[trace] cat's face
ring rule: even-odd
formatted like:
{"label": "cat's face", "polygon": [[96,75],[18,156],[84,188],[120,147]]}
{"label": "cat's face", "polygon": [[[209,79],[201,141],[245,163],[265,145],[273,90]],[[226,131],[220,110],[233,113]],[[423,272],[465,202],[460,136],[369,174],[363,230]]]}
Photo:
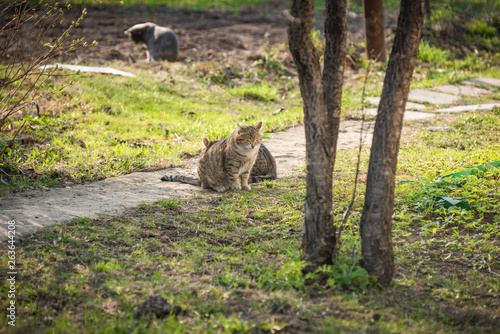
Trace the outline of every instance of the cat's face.
{"label": "cat's face", "polygon": [[260,130],[263,122],[259,122],[256,126],[243,126],[237,125],[238,127],[235,138],[237,146],[242,149],[247,150],[251,150],[255,148],[258,148],[262,140],[262,136]]}
{"label": "cat's face", "polygon": [[135,25],[127,30],[126,29],[125,34],[129,35],[134,42],[137,43],[146,43],[146,37],[147,33],[153,31],[154,29],[154,24],[153,24],[149,22],[147,23],[139,24]]}

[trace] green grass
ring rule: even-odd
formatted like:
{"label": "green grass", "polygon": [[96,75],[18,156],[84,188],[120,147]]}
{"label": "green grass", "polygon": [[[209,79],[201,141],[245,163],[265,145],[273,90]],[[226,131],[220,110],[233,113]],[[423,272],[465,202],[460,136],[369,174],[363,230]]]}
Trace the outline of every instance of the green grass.
{"label": "green grass", "polygon": [[229,89],[229,94],[233,96],[237,96],[246,99],[264,101],[275,101],[278,97],[278,91],[276,87],[272,87],[267,83],[259,83],[261,84],[243,85],[245,86],[234,87]]}
{"label": "green grass", "polygon": [[[33,147],[17,147],[7,148],[4,162],[13,169],[11,181],[2,183],[3,189],[26,187],[34,181],[49,186],[55,180],[90,180],[119,175],[143,168],[176,165],[181,164],[184,156],[191,157],[201,151],[203,137],[213,138],[227,137],[234,131],[237,122],[244,124],[252,124],[263,120],[265,132],[276,131],[301,122],[301,111],[298,90],[292,87],[293,79],[283,79],[282,83],[245,85],[228,89],[226,85],[219,85],[201,66],[186,64],[175,64],[158,71],[152,76],[149,68],[132,70],[138,77],[133,78],[80,74],[71,76],[75,84],[54,96],[50,108],[53,115],[45,114],[39,117],[24,116],[31,124],[24,129],[21,135],[36,138],[37,145]],[[61,83],[57,78],[50,81],[43,89],[52,90]],[[275,115],[271,113],[282,107],[284,111]],[[188,74],[172,76],[171,71]],[[252,73],[241,73],[242,77],[255,75]],[[295,96],[284,103],[283,97]],[[116,63],[115,67],[131,70]],[[267,76],[267,71],[262,71],[261,76]],[[22,119],[14,124],[22,125]]]}
{"label": "green grass", "polygon": [[[181,165],[186,157],[191,158],[202,150],[202,137],[214,138],[230,136],[237,123],[253,124],[263,120],[265,133],[284,129],[302,122],[301,98],[296,78],[286,75],[289,68],[278,61],[277,55],[286,51],[283,47],[263,53],[262,58],[246,67],[231,63],[235,78],[228,78],[223,69],[226,65],[217,63],[197,64],[165,64],[151,76],[151,69],[146,66],[131,68],[118,62],[111,66],[135,73],[137,77],[133,78],[90,74],[71,74],[74,85],[59,90],[65,79],[52,78],[42,87],[42,91],[55,92],[41,116],[28,116],[12,122],[16,128],[25,120],[29,122],[20,135],[33,138],[35,145],[7,147],[3,157],[2,170],[10,176],[0,181],[0,190],[6,191],[34,186],[49,186],[70,181],[77,182],[117,176],[145,168]],[[476,56],[454,60],[449,53],[422,42],[412,88],[431,88],[441,84],[458,83],[473,76],[500,77],[500,66],[486,66],[500,63],[500,57]],[[373,66],[366,62],[356,80],[346,80],[344,84],[343,103],[343,117],[360,118],[361,96],[365,67]],[[366,88],[366,96],[380,96],[384,65],[377,64],[370,74]],[[494,95],[469,99],[468,103],[490,102]],[[4,138],[9,139],[14,135],[3,133]]]}
{"label": "green grass", "polygon": [[[82,218],[41,230],[16,243],[16,260],[21,279],[17,281],[17,331],[24,332],[35,329],[39,332],[145,333],[149,332],[216,333],[267,331],[283,329],[322,333],[336,332],[349,333],[382,332],[393,333],[467,333],[472,332],[493,333],[498,331],[500,252],[500,198],[497,190],[500,186],[500,168],[469,177],[445,181],[437,187],[428,187],[438,177],[474,165],[500,159],[498,135],[500,128],[500,109],[490,112],[475,112],[435,122],[441,124],[446,121],[450,131],[433,132],[405,127],[399,158],[393,229],[397,271],[392,286],[383,290],[358,264],[360,253],[359,222],[364,196],[358,197],[341,239],[340,257],[334,266],[324,267],[314,274],[301,275],[305,263],[299,259],[305,189],[304,175],[256,184],[251,192],[232,191],[222,194],[204,194],[185,200],[165,200],[143,205],[126,217],[94,219]],[[334,176],[334,217],[337,225],[351,197],[356,156],[350,151],[339,151]],[[157,294],[184,310],[180,315],[161,318],[138,311],[148,296]],[[432,199],[435,194],[464,198],[470,203],[471,211],[456,208],[442,209]],[[369,151],[362,151],[359,194],[363,194]],[[5,294],[0,296],[0,304],[3,309],[8,301]],[[4,291],[8,282],[3,279],[0,284]],[[3,312],[0,323],[7,324]]]}
{"label": "green grass", "polygon": [[[201,138],[227,137],[235,128],[235,123],[251,124],[263,120],[265,132],[278,131],[302,122],[301,97],[291,60],[283,61],[289,52],[284,44],[273,49],[263,51],[257,59],[246,64],[226,62],[186,63],[163,64],[153,70],[146,65],[131,67],[120,62],[109,65],[136,74],[134,78],[89,74],[69,75],[74,85],[61,90],[68,82],[66,77],[51,78],[40,88],[43,93],[52,95],[40,116],[31,114],[30,110],[24,110],[24,118],[12,120],[13,128],[19,128],[25,119],[29,123],[18,136],[33,137],[34,145],[8,147],[4,153],[0,169],[6,176],[0,177],[0,192],[39,186],[50,186],[70,181],[77,182],[117,176],[141,169],[182,165],[185,158],[193,157],[202,150]],[[476,76],[500,77],[500,54],[496,35],[491,34],[497,25],[491,11],[487,11],[488,20],[478,19],[478,4],[483,3],[485,10],[493,6],[492,2],[474,2],[453,1],[453,7],[433,2],[432,29],[424,35],[411,88],[432,88],[442,84],[455,84]],[[366,96],[380,96],[386,64],[372,64],[364,59],[362,44],[350,47],[348,52],[356,61],[357,68],[344,83],[342,116],[348,118],[361,118],[361,97],[366,71],[371,68],[366,88]],[[444,40],[452,46],[443,48],[443,32],[461,26],[463,34]],[[480,103],[498,100],[498,89],[491,96],[468,98],[465,103]],[[325,43],[320,31],[312,30],[313,42],[320,51]],[[210,7],[211,1],[178,2],[177,4]],[[480,51],[463,54],[460,47],[478,47]],[[1,133],[2,139],[11,139],[14,133]],[[359,6],[361,1],[353,1],[350,6]],[[454,37],[460,46],[453,46]],[[472,39],[470,46],[466,39]]]}
{"label": "green grass", "polygon": [[[485,9],[494,10],[498,8],[496,8],[497,4],[496,0],[454,0],[451,2],[447,0],[436,0],[430,2],[431,9],[438,10],[445,8],[445,10],[466,11],[474,13],[483,13]],[[395,10],[399,9],[401,1],[397,0],[387,0],[383,2],[384,10]],[[362,13],[363,9],[362,5],[363,1],[361,0],[353,0],[349,2],[350,10],[358,13]],[[315,3],[316,7],[320,8],[324,8],[324,2],[317,0]]]}
{"label": "green grass", "polygon": [[[382,290],[359,264],[360,254],[359,228],[369,151],[362,150],[359,193],[341,239],[339,257],[335,264],[303,277],[301,270],[305,264],[300,258],[305,188],[304,174],[254,185],[252,191],[198,195],[186,200],[166,200],[143,204],[128,216],[94,219],[82,218],[43,229],[16,242],[17,284],[17,332],[145,333],[158,332],[196,333],[271,332],[288,331],[326,333],[449,333],[498,332],[500,253],[500,171],[496,169],[435,184],[438,177],[476,165],[500,159],[500,110],[490,112],[473,112],[451,118],[437,117],[433,125],[447,125],[450,131],[428,131],[426,123],[409,123],[404,127],[399,156],[393,227],[396,274],[392,286]],[[290,64],[281,61],[286,46],[263,52],[257,60],[243,65],[229,62],[163,64],[159,67],[129,66],[119,62],[110,65],[138,75],[134,78],[86,74],[70,75],[75,84],[60,92],[67,78],[55,76],[42,87],[43,92],[53,92],[40,116],[23,116],[29,123],[19,135],[32,137],[34,144],[6,148],[1,167],[1,191],[111,177],[144,168],[177,165],[201,151],[201,137],[215,138],[229,136],[237,123],[250,124],[263,119],[266,132],[277,131],[302,122],[300,92]],[[497,27],[493,18],[485,26],[473,15],[465,21],[465,13],[493,15],[493,1],[453,1],[453,10],[442,1],[433,2],[432,31],[421,44],[412,88],[428,88],[477,76],[500,77],[500,57],[491,27]],[[373,67],[365,88],[368,96],[380,95],[385,65],[370,65],[354,47],[352,53],[360,67],[344,81],[343,117],[360,118],[362,84],[368,66]],[[335,225],[351,201],[356,153],[340,150],[337,155],[333,189]],[[454,21],[466,28],[460,42],[470,37],[482,43],[479,52],[465,55],[452,48],[443,48],[441,33]],[[149,296],[158,294],[184,310],[180,315],[163,318],[139,312],[140,306]],[[469,202],[470,211],[456,207],[442,208],[436,196],[448,196]],[[498,89],[491,96],[470,98],[469,103],[498,101]],[[191,8],[211,7],[204,1],[181,2]],[[6,332],[7,320],[2,311],[0,333]],[[0,294],[0,307],[7,308],[7,294]],[[321,47],[322,37],[314,31],[314,43]],[[360,1],[351,1],[351,10],[359,11]],[[0,280],[1,291],[7,291],[7,280]],[[395,9],[396,1],[389,1],[385,8]],[[19,118],[12,123],[16,129],[24,122]],[[1,243],[2,254],[7,254],[6,243]],[[2,133],[2,139],[11,138],[13,133]],[[234,74],[229,77],[225,67],[229,65]]]}

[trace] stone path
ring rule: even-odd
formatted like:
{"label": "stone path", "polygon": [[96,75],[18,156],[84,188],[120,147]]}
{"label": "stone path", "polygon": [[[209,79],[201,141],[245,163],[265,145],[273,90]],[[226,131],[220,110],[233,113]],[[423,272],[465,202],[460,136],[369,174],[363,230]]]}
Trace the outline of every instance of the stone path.
{"label": "stone path", "polygon": [[[471,97],[492,96],[496,94],[492,90],[475,86],[477,85],[500,89],[500,79],[488,78],[476,78],[467,80],[466,79],[465,84],[449,85],[444,85],[428,90],[417,89],[410,91],[404,117],[405,121],[415,121],[434,117],[438,114],[445,114],[481,110],[491,110],[496,106],[500,106],[500,103],[475,104],[465,104],[464,97]],[[380,97],[369,97],[365,100],[374,105],[378,105],[380,101]],[[366,108],[366,113],[370,115],[377,115],[377,108]],[[444,105],[454,105],[446,108],[436,108]]]}
{"label": "stone path", "polygon": [[[160,182],[161,176],[168,174],[194,174],[195,160],[191,160],[182,168],[174,168],[151,172],[138,172],[89,184],[33,190],[6,196],[0,199],[0,240],[6,240],[8,221],[16,220],[16,236],[33,232],[40,228],[69,220],[76,217],[95,217],[109,215],[119,215],[126,209],[147,202],[170,198],[185,198],[202,191],[197,187],[178,183]],[[479,78],[469,80],[463,85],[444,85],[431,90],[414,90],[410,92],[405,114],[405,121],[417,121],[438,115],[477,110],[491,110],[500,103],[493,103],[474,105],[448,105],[462,102],[464,97],[486,96],[495,94],[491,89],[479,88],[473,85],[500,89],[500,79]],[[275,152],[278,168],[278,175],[282,177],[292,174],[294,170],[303,166],[305,158],[304,127],[296,127],[273,135],[263,141],[271,152]],[[358,147],[360,141],[361,121],[343,121],[341,125],[338,149],[350,149]],[[370,132],[366,134],[367,129],[373,129],[374,121],[364,123],[365,127],[364,144],[369,145],[372,138]],[[377,108],[366,108],[367,114],[377,115]],[[366,98],[370,103],[377,105],[381,98]]]}

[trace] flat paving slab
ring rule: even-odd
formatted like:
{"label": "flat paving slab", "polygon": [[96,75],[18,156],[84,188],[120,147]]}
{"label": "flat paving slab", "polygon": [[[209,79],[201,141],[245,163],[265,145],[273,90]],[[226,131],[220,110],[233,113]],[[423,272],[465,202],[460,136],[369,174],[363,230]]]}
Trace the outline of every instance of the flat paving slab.
{"label": "flat paving slab", "polygon": [[76,185],[69,187],[48,188],[44,190],[34,190],[8,195],[0,199],[0,239],[6,238],[7,230],[7,222],[13,219],[16,223],[16,236],[36,231],[40,228],[69,220],[78,217],[96,217],[100,215],[116,215],[124,210],[138,205],[144,202],[150,202],[171,197],[180,198],[190,196],[196,191],[197,187],[185,184],[161,182],[160,178],[166,174],[174,173],[173,169],[151,172],[138,172],[123,176],[108,179],[88,184]]}
{"label": "flat paving slab", "polygon": [[491,110],[495,107],[500,107],[500,103],[491,103],[493,104],[489,104],[467,105],[462,105],[439,109],[438,109],[433,112],[440,113],[452,113],[467,112],[481,110]]}
{"label": "flat paving slab", "polygon": [[428,103],[436,105],[449,104],[453,104],[460,101],[461,97],[459,96],[448,94],[426,90],[416,89],[409,92],[408,100],[415,102],[424,103]]}
{"label": "flat paving slab", "polygon": [[483,85],[496,88],[500,88],[500,79],[490,78],[485,78],[481,77],[479,78],[474,78],[466,80],[466,82],[469,82],[473,84],[479,85]]}
{"label": "flat paving slab", "polygon": [[494,93],[490,90],[473,86],[471,85],[444,85],[434,88],[437,90],[444,93],[457,95],[464,96],[471,96],[490,95]]}
{"label": "flat paving slab", "polygon": [[[425,110],[427,107],[425,105],[417,103],[411,102],[407,102],[406,105],[406,109],[404,110]],[[367,97],[366,100],[370,103],[374,105],[378,105],[380,102],[380,97]]]}
{"label": "flat paving slab", "polygon": [[[404,116],[404,120],[407,121],[416,121],[424,119],[429,118],[435,117],[436,115],[432,113],[428,113],[411,111],[405,111]],[[375,108],[368,108],[364,110],[366,111],[365,112],[370,115],[377,115],[377,109]]]}

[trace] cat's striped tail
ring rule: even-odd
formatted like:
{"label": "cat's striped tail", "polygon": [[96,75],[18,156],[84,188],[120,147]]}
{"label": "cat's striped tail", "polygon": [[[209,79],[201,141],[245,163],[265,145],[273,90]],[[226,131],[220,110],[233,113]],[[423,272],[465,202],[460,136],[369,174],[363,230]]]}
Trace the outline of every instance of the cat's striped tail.
{"label": "cat's striped tail", "polygon": [[273,180],[277,178],[277,174],[273,171],[272,171],[267,174],[262,176],[250,176],[248,182],[249,183],[255,183],[260,182],[264,180]]}
{"label": "cat's striped tail", "polygon": [[171,182],[177,182],[189,184],[197,186],[201,186],[201,183],[199,179],[185,176],[180,176],[178,175],[174,176],[167,175],[161,178],[162,181]]}

